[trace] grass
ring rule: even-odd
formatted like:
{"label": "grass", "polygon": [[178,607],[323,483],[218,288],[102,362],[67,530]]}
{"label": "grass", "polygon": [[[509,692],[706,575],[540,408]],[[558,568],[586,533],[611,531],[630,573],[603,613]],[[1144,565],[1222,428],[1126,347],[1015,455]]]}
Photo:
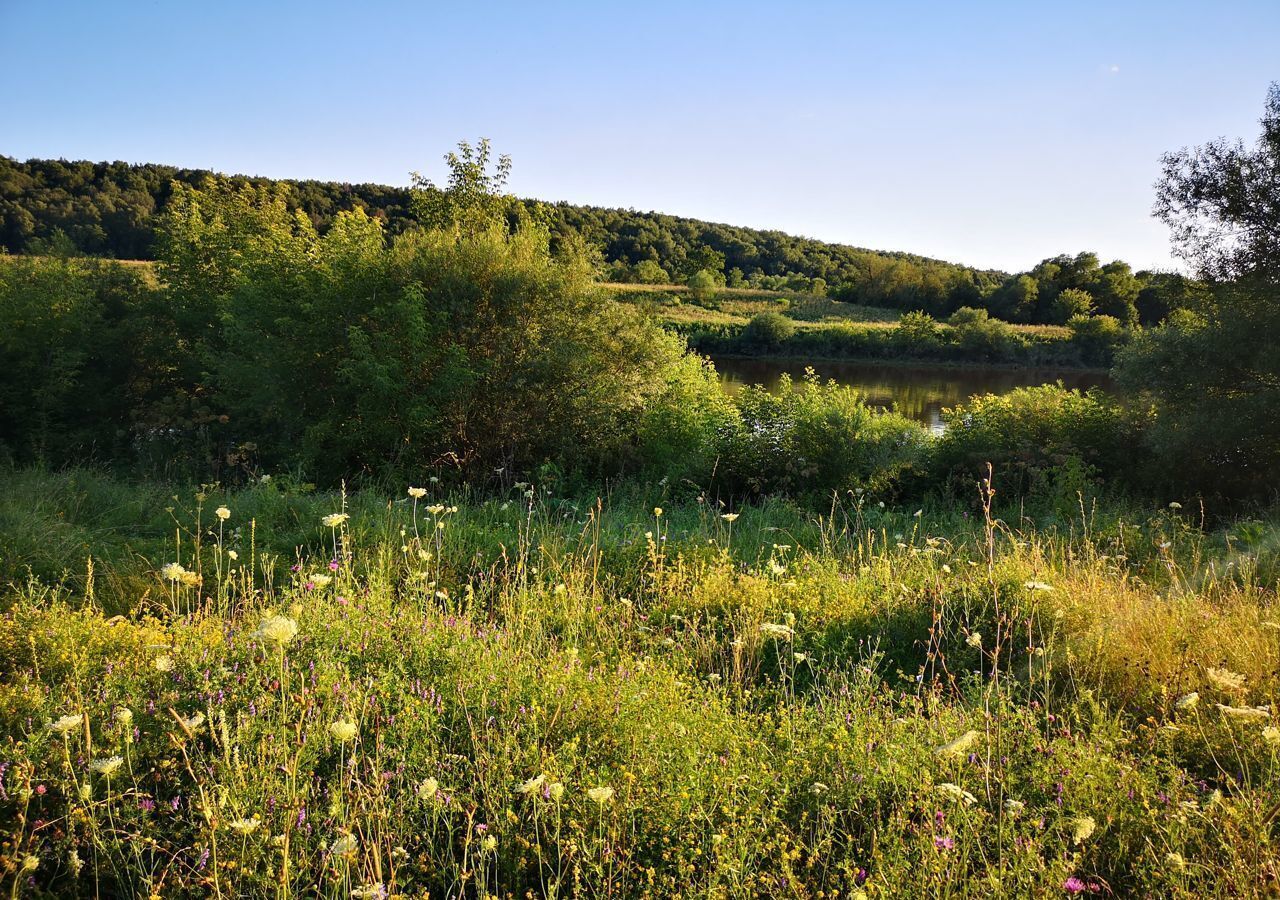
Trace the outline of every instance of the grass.
{"label": "grass", "polygon": [[335,494],[280,480],[234,491],[127,482],[90,471],[56,473],[9,471],[0,504],[0,573],[9,582],[0,609],[0,870],[12,895],[657,897],[1060,896],[1087,891],[1125,896],[1264,896],[1276,886],[1277,741],[1272,715],[1280,669],[1273,519],[1205,532],[1189,510],[1106,505],[1072,519],[945,501],[918,511],[854,497],[817,515],[776,500],[730,512],[704,499],[633,483],[605,497],[561,497],[541,486],[516,485],[505,494]]}

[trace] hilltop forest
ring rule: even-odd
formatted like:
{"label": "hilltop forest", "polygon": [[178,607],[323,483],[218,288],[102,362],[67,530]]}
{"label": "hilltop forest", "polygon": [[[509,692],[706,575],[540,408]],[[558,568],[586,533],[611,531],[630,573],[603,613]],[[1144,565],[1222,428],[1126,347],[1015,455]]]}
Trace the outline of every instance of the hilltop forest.
{"label": "hilltop forest", "polygon": [[[504,197],[506,216],[512,229],[525,219],[547,226],[553,251],[570,244],[585,246],[593,257],[599,277],[621,283],[691,283],[700,278],[721,286],[810,292],[853,303],[928,313],[941,319],[964,307],[984,309],[997,319],[1022,324],[1065,324],[1075,317],[1110,316],[1125,326],[1157,324],[1172,310],[1193,305],[1201,285],[1179,274],[1133,270],[1121,260],[1104,264],[1090,251],[1046,259],[1027,272],[1014,274],[978,269],[910,254],[863,249],[784,234],[636,210],[609,209]],[[381,222],[391,238],[416,227],[409,187],[234,176],[164,165],[34,159],[23,162],[0,156],[0,247],[11,253],[67,252],[120,259],[157,259],[157,227],[176,185],[205,189],[216,182],[263,190],[280,197],[290,210],[302,210],[320,234],[328,230],[340,212],[359,209]]]}

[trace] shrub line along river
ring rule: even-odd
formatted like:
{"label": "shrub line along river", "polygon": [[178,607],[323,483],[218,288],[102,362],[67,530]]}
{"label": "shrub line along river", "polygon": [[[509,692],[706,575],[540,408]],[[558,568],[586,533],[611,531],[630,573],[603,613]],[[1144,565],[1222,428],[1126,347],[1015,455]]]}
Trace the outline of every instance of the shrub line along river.
{"label": "shrub line along river", "polygon": [[901,413],[925,424],[937,434],[943,430],[942,410],[965,402],[974,395],[1007,393],[1017,388],[1059,382],[1066,388],[1111,390],[1114,382],[1104,370],[954,366],[836,361],[812,361],[770,358],[712,357],[723,388],[730,393],[736,393],[748,385],[757,384],[776,392],[784,373],[799,381],[810,367],[824,380],[830,379],[857,390],[871,405],[887,409],[896,406]]}

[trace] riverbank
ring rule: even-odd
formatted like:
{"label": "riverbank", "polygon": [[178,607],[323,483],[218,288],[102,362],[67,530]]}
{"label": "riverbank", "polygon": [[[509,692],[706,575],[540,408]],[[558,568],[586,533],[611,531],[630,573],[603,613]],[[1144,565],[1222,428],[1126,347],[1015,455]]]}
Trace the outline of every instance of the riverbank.
{"label": "riverbank", "polygon": [[1112,364],[1116,347],[1124,340],[1124,333],[1099,335],[1086,327],[1078,329],[1040,327],[1019,329],[984,317],[960,324],[907,322],[892,326],[872,323],[823,323],[805,327],[779,326],[776,334],[763,334],[750,323],[746,325],[667,324],[668,328],[684,336],[692,350],[713,357],[748,357],[863,362],[902,362],[931,364],[1106,370]]}
{"label": "riverbank", "polygon": [[[781,369],[803,371],[804,367],[818,365],[841,365],[874,367],[878,369],[917,369],[980,373],[985,372],[1015,373],[1030,372],[1036,375],[1061,375],[1077,378],[1097,379],[1099,388],[1111,383],[1111,368],[1103,366],[1028,366],[1020,363],[946,359],[940,360],[905,357],[855,358],[832,356],[807,356],[765,351],[756,352],[738,352],[706,354],[719,369],[719,362],[756,362]],[[1046,381],[1027,381],[1027,386],[1043,383],[1053,383],[1057,378],[1048,377]]]}

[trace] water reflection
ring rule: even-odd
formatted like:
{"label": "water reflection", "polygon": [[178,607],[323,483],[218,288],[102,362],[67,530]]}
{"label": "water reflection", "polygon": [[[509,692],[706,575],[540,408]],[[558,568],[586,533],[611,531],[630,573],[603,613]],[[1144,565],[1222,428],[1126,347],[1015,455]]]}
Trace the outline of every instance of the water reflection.
{"label": "water reflection", "polygon": [[735,393],[750,384],[760,384],[775,391],[783,374],[799,380],[809,366],[821,377],[857,389],[870,404],[884,408],[896,407],[903,414],[924,423],[935,432],[943,431],[942,410],[966,401],[975,394],[1003,394],[1017,388],[1061,381],[1065,387],[1085,390],[1095,387],[1110,390],[1113,381],[1106,374],[1073,370],[881,365],[872,363],[820,362],[762,359],[721,358],[713,360],[725,391]]}

